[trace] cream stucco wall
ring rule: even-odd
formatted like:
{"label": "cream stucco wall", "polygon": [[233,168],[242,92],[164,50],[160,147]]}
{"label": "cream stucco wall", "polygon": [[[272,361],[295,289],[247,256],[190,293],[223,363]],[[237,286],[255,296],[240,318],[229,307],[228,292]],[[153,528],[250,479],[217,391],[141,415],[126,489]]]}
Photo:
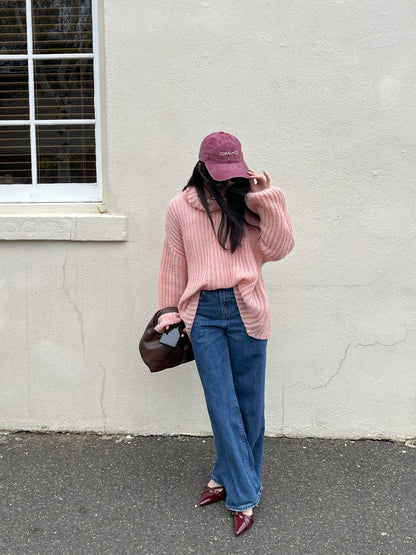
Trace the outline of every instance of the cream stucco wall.
{"label": "cream stucco wall", "polygon": [[238,135],[250,167],[270,172],[273,184],[283,189],[294,224],[296,247],[284,261],[263,268],[272,306],[274,332],[269,344],[267,386],[267,433],[297,436],[346,437],[416,437],[416,226],[415,157],[416,117],[416,6],[413,1],[305,0],[294,1],[238,0],[104,0],[108,200],[108,211],[128,218],[128,241],[1,241],[0,278],[0,429],[66,430],[145,434],[211,432],[201,388],[193,363],[152,376],[138,357],[137,345],[144,326],[156,308],[158,264],[163,240],[163,222],[168,200],[183,188],[195,163],[201,138],[217,129]]}

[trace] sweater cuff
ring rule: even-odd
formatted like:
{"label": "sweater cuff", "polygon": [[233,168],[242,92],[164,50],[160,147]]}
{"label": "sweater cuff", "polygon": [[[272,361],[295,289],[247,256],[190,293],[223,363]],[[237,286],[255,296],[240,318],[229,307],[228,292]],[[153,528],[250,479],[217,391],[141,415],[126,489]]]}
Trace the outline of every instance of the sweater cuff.
{"label": "sweater cuff", "polygon": [[165,330],[166,326],[177,324],[182,320],[178,312],[169,312],[159,317],[158,322],[154,329],[159,333],[163,333]]}
{"label": "sweater cuff", "polygon": [[245,197],[248,208],[254,209],[255,207],[264,205],[271,201],[279,201],[283,196],[283,192],[279,188],[273,187],[268,188],[257,192],[249,192]]}

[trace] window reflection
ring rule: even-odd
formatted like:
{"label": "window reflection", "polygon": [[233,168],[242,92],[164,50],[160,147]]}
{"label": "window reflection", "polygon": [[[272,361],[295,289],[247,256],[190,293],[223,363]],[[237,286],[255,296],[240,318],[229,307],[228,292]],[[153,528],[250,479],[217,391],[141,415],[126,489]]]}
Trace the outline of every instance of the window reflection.
{"label": "window reflection", "polygon": [[60,60],[35,60],[35,90],[36,118],[41,119],[62,119],[71,117],[75,119],[94,118],[94,97],[93,60],[62,59]]}
{"label": "window reflection", "polygon": [[33,50],[35,54],[73,53],[73,52],[84,53],[92,52],[92,25],[91,0],[33,0],[32,5],[33,37]]}
{"label": "window reflection", "polygon": [[0,126],[0,184],[31,184],[31,165],[30,142],[30,135],[29,126]]}
{"label": "window reflection", "polygon": [[23,54],[27,53],[26,24],[26,5],[25,0],[20,0],[8,1],[0,0],[0,33],[1,37],[0,46],[0,54]]}
{"label": "window reflection", "polygon": [[60,125],[58,126],[37,126],[37,148],[38,179],[39,183],[96,183],[95,146],[94,125]]}
{"label": "window reflection", "polygon": [[28,64],[26,60],[10,60],[6,61],[0,61],[0,119],[6,120],[25,119],[29,119],[29,101],[28,78]]}

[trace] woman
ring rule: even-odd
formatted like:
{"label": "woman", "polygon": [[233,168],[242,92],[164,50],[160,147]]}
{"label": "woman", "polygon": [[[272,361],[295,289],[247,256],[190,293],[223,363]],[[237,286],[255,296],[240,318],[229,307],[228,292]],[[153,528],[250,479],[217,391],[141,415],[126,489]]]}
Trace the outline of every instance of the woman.
{"label": "woman", "polygon": [[217,457],[211,478],[201,495],[200,506],[223,500],[232,512],[235,534],[240,535],[253,524],[253,507],[257,506],[262,492],[261,478],[264,436],[264,395],[266,346],[271,330],[270,308],[261,273],[264,262],[282,259],[294,246],[292,226],[282,190],[270,187],[270,179],[265,171],[262,176],[247,168],[238,138],[223,132],[209,134],[201,144],[198,162],[186,187],[169,204],[166,220],[166,232],[159,277],[159,308],[177,305],[178,311],[161,315],[156,329],[161,332],[183,320],[191,340],[214,435]]}

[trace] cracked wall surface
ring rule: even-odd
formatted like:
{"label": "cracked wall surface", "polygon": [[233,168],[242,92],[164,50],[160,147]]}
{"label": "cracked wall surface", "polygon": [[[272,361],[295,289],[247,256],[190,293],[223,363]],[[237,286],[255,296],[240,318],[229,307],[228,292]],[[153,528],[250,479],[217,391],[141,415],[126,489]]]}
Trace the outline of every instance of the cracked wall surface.
{"label": "cracked wall surface", "polygon": [[[138,340],[157,306],[158,265],[163,243],[164,218],[169,200],[185,186],[196,162],[201,139],[214,130],[230,131],[240,138],[249,167],[270,173],[273,185],[283,189],[294,226],[296,246],[285,260],[265,265],[263,272],[272,308],[273,334],[269,341],[266,388],[266,433],[291,436],[403,438],[416,436],[416,232],[415,145],[416,5],[409,0],[389,4],[382,0],[309,2],[221,1],[138,2],[134,0],[104,1],[104,58],[106,153],[108,184],[108,216],[109,234],[102,219],[95,238],[93,215],[67,214],[9,215],[4,224],[4,241],[0,241],[0,429],[61,430],[144,434],[211,433],[201,385],[193,363],[152,376],[138,355]],[[117,228],[118,243],[110,241]]]}

